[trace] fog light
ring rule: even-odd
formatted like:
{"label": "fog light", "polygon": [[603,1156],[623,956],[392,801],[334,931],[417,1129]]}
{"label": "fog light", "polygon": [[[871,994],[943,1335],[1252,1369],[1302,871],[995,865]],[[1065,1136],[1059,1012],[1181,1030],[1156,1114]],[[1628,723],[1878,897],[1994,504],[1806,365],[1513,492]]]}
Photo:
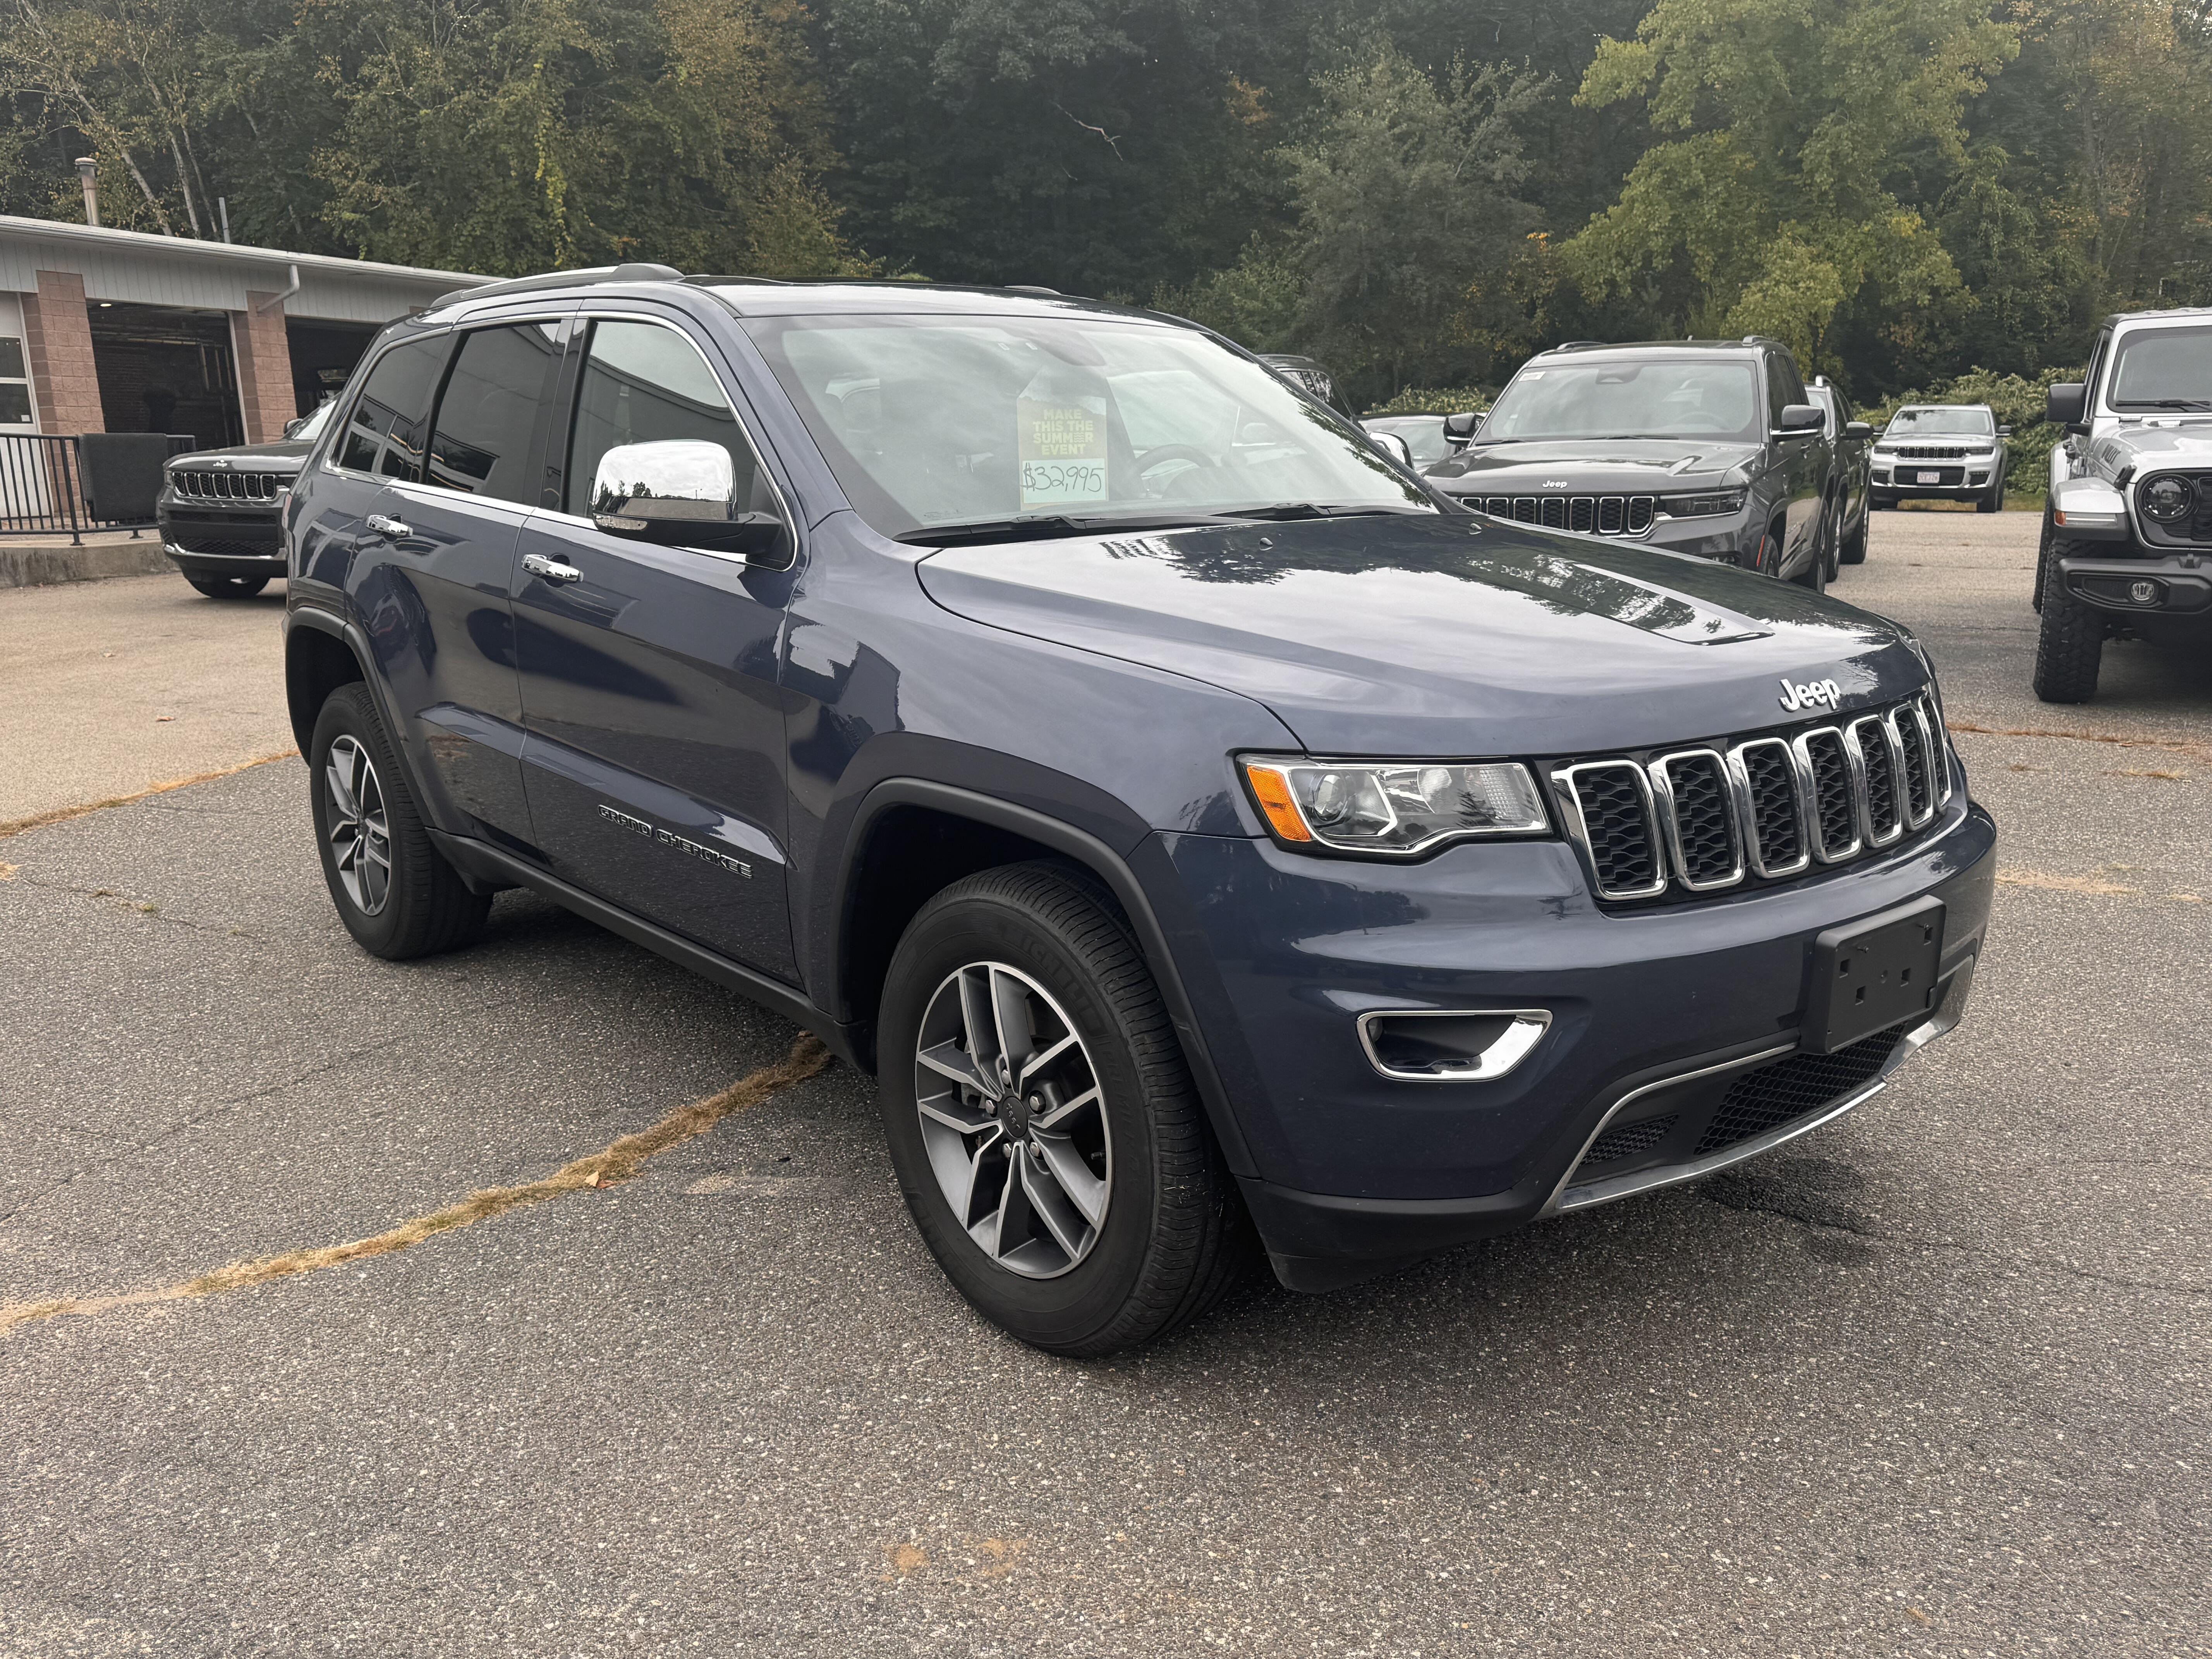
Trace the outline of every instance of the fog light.
{"label": "fog light", "polygon": [[1367,1012],[1357,1022],[1360,1041],[1371,1064],[1381,1075],[1398,1080],[1492,1080],[1512,1072],[1540,1042],[1552,1021],[1548,1010],[1455,1012],[1420,1010]]}
{"label": "fog light", "polygon": [[2159,584],[2149,580],[2136,580],[2130,586],[2130,597],[2136,604],[2147,605],[2157,603],[2160,596]]}

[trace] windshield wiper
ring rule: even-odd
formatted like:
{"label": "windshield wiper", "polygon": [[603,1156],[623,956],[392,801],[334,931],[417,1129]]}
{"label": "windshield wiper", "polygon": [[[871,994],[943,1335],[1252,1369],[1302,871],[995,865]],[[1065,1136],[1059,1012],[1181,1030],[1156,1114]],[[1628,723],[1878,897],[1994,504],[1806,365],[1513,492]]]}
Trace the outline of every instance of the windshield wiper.
{"label": "windshield wiper", "polygon": [[1222,514],[1224,519],[1276,521],[1357,516],[1391,515],[1404,513],[1420,513],[1423,509],[1408,507],[1404,509],[1376,504],[1334,504],[1304,502],[1282,502],[1252,507],[1230,509]]}
{"label": "windshield wiper", "polygon": [[921,526],[894,535],[891,539],[908,544],[944,546],[986,542],[1088,535],[1103,532],[1158,530],[1233,523],[1236,518],[1200,513],[1173,514],[1083,516],[1042,514]]}
{"label": "windshield wiper", "polygon": [[2115,407],[2129,409],[2156,409],[2187,412],[2212,412],[2212,401],[2198,399],[2166,398],[2162,399],[2132,399],[2115,402]]}

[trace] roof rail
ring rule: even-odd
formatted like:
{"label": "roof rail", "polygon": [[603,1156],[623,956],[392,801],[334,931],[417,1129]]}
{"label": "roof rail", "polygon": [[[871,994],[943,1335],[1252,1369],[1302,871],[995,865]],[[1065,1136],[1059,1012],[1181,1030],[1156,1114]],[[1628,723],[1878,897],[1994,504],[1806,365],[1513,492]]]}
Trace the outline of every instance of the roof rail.
{"label": "roof rail", "polygon": [[1060,291],[1044,286],[1030,284],[1006,284],[1006,291],[1045,295],[1054,297],[1061,297]]}
{"label": "roof rail", "polygon": [[635,263],[607,267],[597,267],[540,274],[497,281],[452,291],[437,298],[429,308],[434,310],[464,298],[491,297],[513,293],[582,286],[605,282],[639,283],[672,283],[684,281],[682,273],[672,267],[657,264]]}
{"label": "roof rail", "polygon": [[1572,340],[1560,343],[1549,349],[1553,350],[1565,350],[1589,348],[1601,348],[1608,343],[1593,340]]}

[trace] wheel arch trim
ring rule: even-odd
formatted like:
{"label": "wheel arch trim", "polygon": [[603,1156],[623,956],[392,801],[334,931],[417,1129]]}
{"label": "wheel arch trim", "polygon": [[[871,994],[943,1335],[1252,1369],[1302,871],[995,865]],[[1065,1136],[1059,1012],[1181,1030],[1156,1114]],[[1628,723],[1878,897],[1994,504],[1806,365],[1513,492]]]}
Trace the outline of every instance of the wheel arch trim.
{"label": "wheel arch trim", "polygon": [[313,605],[295,605],[286,617],[286,674],[288,706],[302,761],[312,766],[311,745],[316,711],[301,711],[291,697],[294,660],[289,641],[294,628],[306,628],[335,638],[350,652],[391,743],[410,792],[429,823],[429,797],[405,737],[405,729],[391,704],[386,686],[374,670],[374,657],[367,637],[356,624],[333,612]]}
{"label": "wheel arch trim", "polygon": [[[1105,883],[1136,933],[1138,945],[1159,987],[1223,1155],[1232,1173],[1242,1176],[1255,1173],[1248,1143],[1210,1050],[1166,934],[1148,896],[1124,856],[1097,836],[1045,813],[969,789],[908,775],[878,781],[862,799],[840,854],[838,878],[845,913],[857,888],[858,866],[877,818],[898,806],[920,806],[1016,834],[1066,856]],[[841,924],[832,944],[832,962],[838,1002],[843,1006],[846,976],[851,969],[850,928]]]}

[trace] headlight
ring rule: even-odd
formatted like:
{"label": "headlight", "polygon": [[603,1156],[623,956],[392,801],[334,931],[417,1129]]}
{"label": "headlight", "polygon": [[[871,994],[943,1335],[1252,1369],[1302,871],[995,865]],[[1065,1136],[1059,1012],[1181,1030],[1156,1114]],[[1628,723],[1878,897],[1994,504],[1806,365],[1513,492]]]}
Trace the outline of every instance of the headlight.
{"label": "headlight", "polygon": [[2150,517],[2162,522],[2172,522],[2187,515],[2194,504],[2194,491],[2187,482],[2175,477],[2166,477],[2154,479],[2143,488],[2141,498],[2143,511]]}
{"label": "headlight", "polygon": [[1742,508],[1746,493],[1741,489],[1695,495],[1664,495],[1658,497],[1658,510],[1670,517],[1680,518],[1733,514]]}
{"label": "headlight", "polygon": [[1528,769],[1516,763],[1320,762],[1304,757],[1249,757],[1241,763],[1251,793],[1277,839],[1289,845],[1402,856],[1416,854],[1445,841],[1465,837],[1542,833],[1551,827],[1539,793]]}

